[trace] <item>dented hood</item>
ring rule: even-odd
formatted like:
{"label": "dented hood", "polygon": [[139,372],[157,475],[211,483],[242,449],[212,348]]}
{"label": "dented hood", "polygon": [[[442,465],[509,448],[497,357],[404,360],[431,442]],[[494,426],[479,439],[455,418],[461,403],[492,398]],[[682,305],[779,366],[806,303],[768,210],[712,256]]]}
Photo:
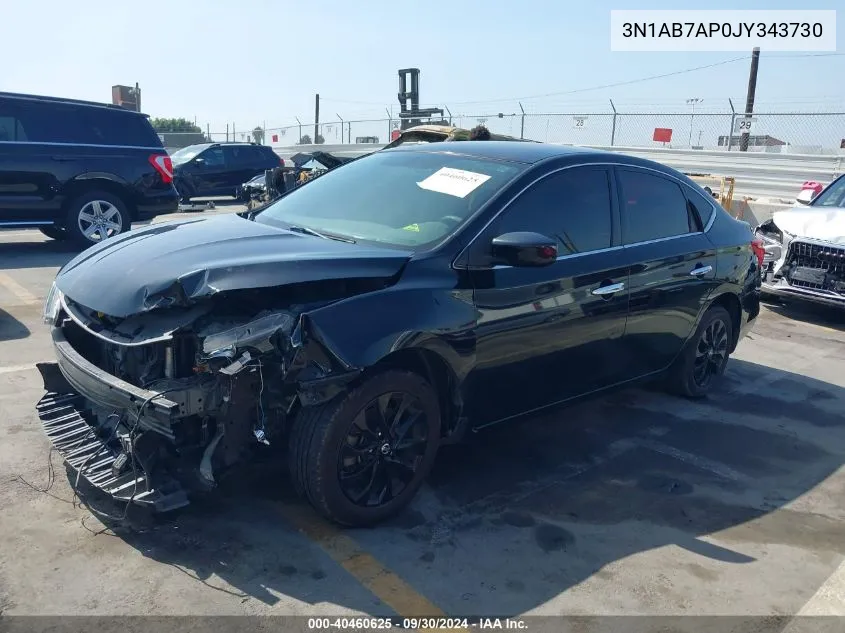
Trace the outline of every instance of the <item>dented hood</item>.
{"label": "dented hood", "polygon": [[772,217],[772,221],[780,230],[795,236],[841,244],[845,244],[845,208],[832,208],[828,209],[811,207],[797,207],[791,209],[775,212]]}
{"label": "dented hood", "polygon": [[190,305],[197,299],[230,290],[278,286],[325,279],[389,278],[399,273],[412,254],[406,251],[343,242],[305,235],[250,221],[233,214],[153,225],[118,236],[88,249],[70,261],[59,272],[56,279],[57,288],[75,302],[114,317],[125,317],[169,305]]}

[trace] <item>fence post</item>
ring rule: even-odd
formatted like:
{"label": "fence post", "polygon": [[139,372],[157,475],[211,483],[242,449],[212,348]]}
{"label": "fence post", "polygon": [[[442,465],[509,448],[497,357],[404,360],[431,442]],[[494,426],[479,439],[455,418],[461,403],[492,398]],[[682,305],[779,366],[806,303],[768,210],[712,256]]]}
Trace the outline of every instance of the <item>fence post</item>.
{"label": "fence post", "polygon": [[736,113],[731,99],[729,99],[729,103],[732,111],[731,116],[730,128],[728,137],[727,142],[727,151],[731,151],[733,136],[734,127],[735,123]]}
{"label": "fence post", "polygon": [[344,142],[344,121],[340,116],[339,114],[335,114],[337,115],[340,122],[340,139],[342,145]]}
{"label": "fence post", "polygon": [[448,107],[448,106],[443,105],[446,110],[448,114],[449,118],[449,124],[452,125],[452,114]]}
{"label": "fence post", "polygon": [[610,98],[610,104],[613,111],[612,126],[610,144],[611,147],[614,146],[615,141],[615,137],[617,118],[617,111],[613,102]]}
{"label": "fence post", "polygon": [[521,110],[521,118],[520,139],[524,139],[524,130],[525,116],[525,112],[521,102],[517,102]]}

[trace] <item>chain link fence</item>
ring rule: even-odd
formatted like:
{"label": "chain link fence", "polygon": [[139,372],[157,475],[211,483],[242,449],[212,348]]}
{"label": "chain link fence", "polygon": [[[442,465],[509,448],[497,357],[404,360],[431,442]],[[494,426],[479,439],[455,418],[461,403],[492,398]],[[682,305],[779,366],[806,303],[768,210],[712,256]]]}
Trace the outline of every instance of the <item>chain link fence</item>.
{"label": "chain link fence", "polygon": [[[629,147],[656,147],[737,151],[741,149],[743,133],[747,133],[747,151],[824,155],[845,153],[845,113],[756,113],[747,118],[743,113],[691,110],[686,112],[590,112],[463,114],[444,117],[453,125],[464,128],[484,124],[494,133],[543,142],[583,145]],[[331,145],[368,143],[383,144],[390,142],[392,133],[401,127],[398,118],[343,120],[339,119],[314,123],[306,123],[268,128],[263,131],[263,138],[254,138],[253,129],[245,125],[240,132],[234,124],[226,131],[195,133],[166,133],[165,147],[171,149],[202,142],[253,141],[277,147],[301,144],[324,143]]]}

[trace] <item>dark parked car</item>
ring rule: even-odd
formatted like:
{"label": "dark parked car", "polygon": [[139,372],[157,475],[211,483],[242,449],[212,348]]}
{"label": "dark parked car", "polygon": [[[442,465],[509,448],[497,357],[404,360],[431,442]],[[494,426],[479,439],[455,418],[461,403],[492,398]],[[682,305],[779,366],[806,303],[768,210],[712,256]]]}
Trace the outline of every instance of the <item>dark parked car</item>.
{"label": "dark parked car", "polygon": [[19,227],[36,227],[53,239],[71,239],[86,246],[127,231],[133,222],[176,211],[178,207],[178,194],[173,184],[172,163],[146,116],[117,106],[67,99],[6,93],[0,93],[0,228]]}
{"label": "dark parked car", "polygon": [[706,395],[758,314],[761,254],[748,224],[733,219],[687,177],[659,164],[618,154],[540,144],[470,141],[409,146],[372,154],[328,172],[255,213],[202,218],[148,227],[88,250],[61,269],[45,305],[60,373],[41,366],[48,393],[37,406],[45,431],[73,469],[116,498],[167,509],[188,503],[187,491],[213,487],[215,473],[244,460],[249,451],[286,446],[294,486],[326,517],[345,525],[370,524],[389,517],[409,502],[432,467],[439,445],[456,441],[462,433],[590,394],[647,379],[664,379],[671,389],[690,398]]}
{"label": "dark parked car", "polygon": [[270,147],[252,143],[209,143],[185,147],[172,154],[176,186],[183,202],[188,202],[193,198],[220,196],[237,196],[241,185],[267,170],[271,170],[284,164]]}

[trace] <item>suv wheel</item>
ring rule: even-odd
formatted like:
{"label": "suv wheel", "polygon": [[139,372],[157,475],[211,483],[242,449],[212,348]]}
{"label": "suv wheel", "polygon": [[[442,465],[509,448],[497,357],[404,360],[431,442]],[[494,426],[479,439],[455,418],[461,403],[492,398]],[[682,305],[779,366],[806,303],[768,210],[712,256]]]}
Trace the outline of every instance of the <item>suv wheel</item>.
{"label": "suv wheel", "polygon": [[110,193],[99,191],[91,191],[76,199],[70,204],[66,225],[67,231],[76,242],[88,246],[99,243],[130,229],[130,217],[122,200]]}
{"label": "suv wheel", "polygon": [[373,376],[349,392],[323,405],[303,408],[298,414],[290,438],[290,468],[296,489],[326,518],[346,526],[362,526],[374,524],[396,514],[412,500],[433,465],[440,439],[440,413],[436,391],[421,377],[408,371],[388,370]]}
{"label": "suv wheel", "polygon": [[700,398],[705,396],[711,389],[715,381],[723,374],[729,359],[730,348],[733,332],[732,320],[726,309],[720,306],[712,306],[704,315],[695,334],[670,371],[669,386],[672,391],[680,395],[691,398]]}

